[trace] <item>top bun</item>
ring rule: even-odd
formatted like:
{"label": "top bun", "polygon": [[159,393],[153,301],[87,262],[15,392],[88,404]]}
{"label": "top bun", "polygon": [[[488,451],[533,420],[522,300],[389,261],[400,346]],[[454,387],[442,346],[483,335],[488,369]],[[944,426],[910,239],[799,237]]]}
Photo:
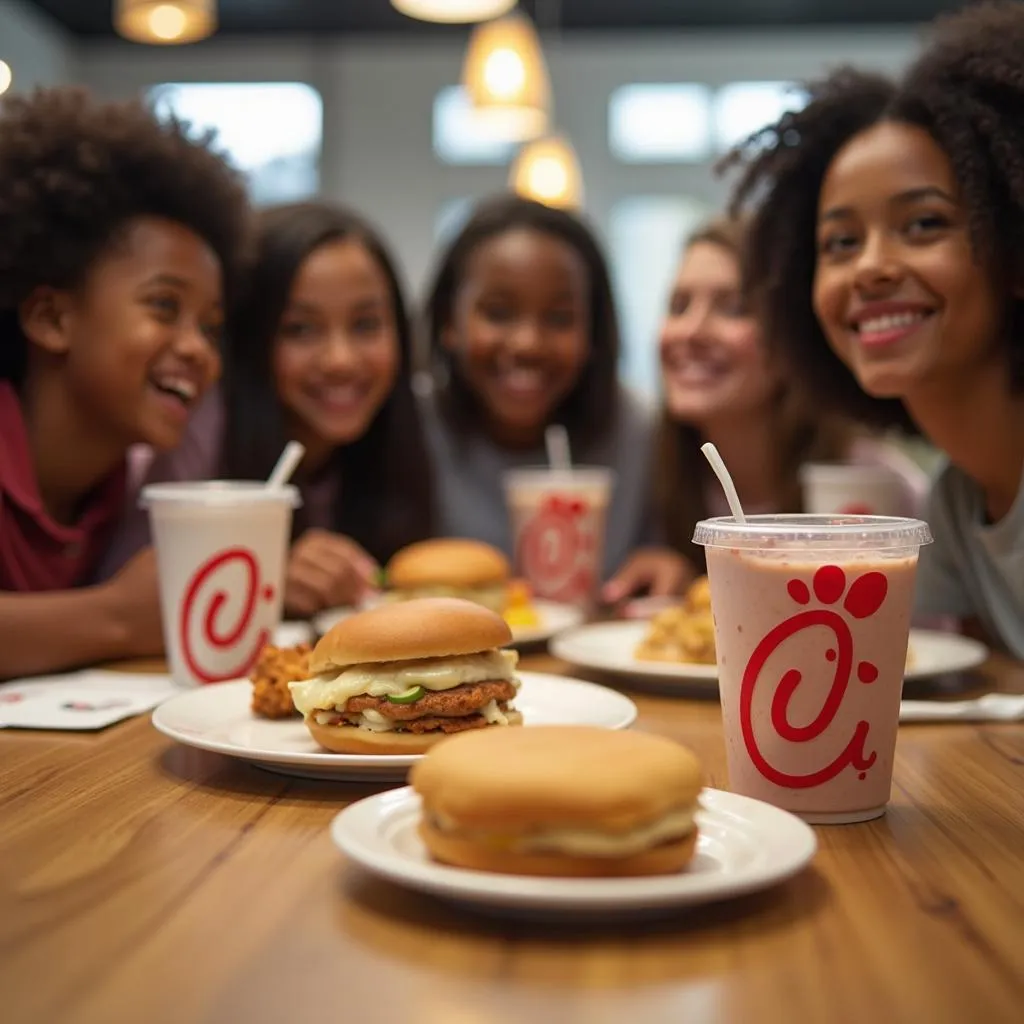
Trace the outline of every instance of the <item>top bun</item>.
{"label": "top bun", "polygon": [[404,589],[434,586],[473,587],[505,582],[510,574],[509,561],[501,551],[483,542],[465,539],[436,539],[415,543],[397,552],[386,566],[388,585]]}
{"label": "top bun", "polygon": [[626,831],[680,809],[692,807],[703,785],[700,763],[690,750],[664,737],[636,731],[616,731],[584,726],[538,726],[530,728],[465,732],[443,740],[412,768],[409,779],[429,811],[442,815],[455,826],[467,829],[572,827],[577,826],[612,831]]}
{"label": "top bun", "polygon": [[512,641],[511,631],[503,618],[478,604],[456,598],[424,598],[393,604],[382,605],[354,615],[338,623],[321,638],[310,657],[310,675],[318,675],[332,668],[342,668],[350,665],[471,654],[506,645]]}

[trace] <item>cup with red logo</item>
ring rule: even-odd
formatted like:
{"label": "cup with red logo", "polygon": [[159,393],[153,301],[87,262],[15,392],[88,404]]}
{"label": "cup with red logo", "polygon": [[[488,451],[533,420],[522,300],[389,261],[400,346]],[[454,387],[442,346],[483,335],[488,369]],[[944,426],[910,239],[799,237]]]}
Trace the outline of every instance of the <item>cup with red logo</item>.
{"label": "cup with red logo", "polygon": [[889,799],[918,553],[932,538],[925,522],[898,517],[805,515],[719,517],[697,523],[694,541],[705,546],[713,615],[729,779],[733,791],[785,808],[816,824],[863,822],[883,814]]}
{"label": "cup with red logo", "polygon": [[285,564],[289,543],[293,510],[299,503],[298,491],[292,486],[270,488],[263,482],[210,482],[153,484],[142,489],[141,505],[148,508],[158,568],[164,637],[172,678],[182,685],[203,685],[246,677],[280,622]]}
{"label": "cup with red logo", "polygon": [[537,598],[586,607],[594,600],[601,577],[607,511],[615,478],[610,468],[580,466],[567,469],[533,467],[508,470],[504,477],[504,486],[513,534],[517,571],[529,584]]}
{"label": "cup with red logo", "polygon": [[812,514],[881,515],[904,515],[914,510],[908,507],[908,491],[903,479],[894,469],[880,465],[859,465],[832,463],[812,463],[801,467],[800,475],[804,511]]}

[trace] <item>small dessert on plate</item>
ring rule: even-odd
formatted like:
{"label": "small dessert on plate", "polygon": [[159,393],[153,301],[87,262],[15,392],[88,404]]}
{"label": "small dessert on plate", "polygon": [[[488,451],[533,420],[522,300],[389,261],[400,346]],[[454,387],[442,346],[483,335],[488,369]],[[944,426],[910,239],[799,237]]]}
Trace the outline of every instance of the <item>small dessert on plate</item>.
{"label": "small dessert on plate", "polygon": [[410,782],[423,801],[419,834],[434,860],[475,870],[524,875],[604,877],[668,874],[681,870],[693,857],[697,836],[696,813],[703,780],[700,766],[692,751],[666,738],[637,731],[615,731],[583,726],[538,726],[527,729],[465,734],[443,741],[411,769]]}
{"label": "small dessert on plate", "polygon": [[391,601],[441,596],[460,598],[480,604],[499,614],[505,611],[510,570],[509,561],[501,551],[485,543],[467,539],[443,538],[414,543],[396,553],[384,568]]}
{"label": "small dessert on plate", "polygon": [[424,598],[376,607],[342,620],[325,634],[312,652],[308,679],[290,682],[291,697],[315,740],[328,751],[349,754],[419,754],[450,733],[473,730],[489,733],[523,722],[520,714],[510,706],[520,685],[515,673],[518,654],[500,648],[512,640],[510,629],[501,617],[478,604],[454,598]]}
{"label": "small dessert on plate", "polygon": [[306,643],[290,647],[265,646],[250,675],[253,687],[251,705],[252,711],[258,716],[270,719],[289,718],[297,714],[289,688],[290,681],[306,678],[309,672],[309,663],[312,646]]}

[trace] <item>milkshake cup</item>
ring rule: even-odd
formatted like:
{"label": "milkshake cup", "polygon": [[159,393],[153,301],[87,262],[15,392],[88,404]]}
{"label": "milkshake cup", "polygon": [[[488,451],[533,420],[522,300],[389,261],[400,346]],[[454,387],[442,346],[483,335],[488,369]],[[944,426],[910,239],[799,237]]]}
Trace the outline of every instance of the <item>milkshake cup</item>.
{"label": "milkshake cup", "polygon": [[804,465],[800,472],[804,511],[812,514],[831,515],[838,514],[899,516],[914,510],[907,508],[906,488],[901,476],[890,468],[882,466],[817,463]]}
{"label": "milkshake cup", "polygon": [[157,560],[164,639],[173,680],[184,685],[206,685],[246,676],[280,623],[285,563],[289,542],[293,508],[300,502],[295,487],[268,488],[264,483],[213,481],[209,482],[153,484],[143,489],[140,504],[148,509]]}
{"label": "milkshake cup", "polygon": [[506,471],[504,484],[513,535],[517,573],[527,580],[537,598],[585,607],[593,602],[601,577],[607,511],[614,482],[614,472],[608,468],[579,466],[570,469],[524,468]]}
{"label": "milkshake cup", "polygon": [[932,539],[926,523],[908,518],[865,516],[755,515],[741,523],[728,516],[698,522],[693,540],[705,546],[713,612],[730,789],[796,813],[811,823],[832,824],[865,821],[882,815],[889,798],[919,547]]}

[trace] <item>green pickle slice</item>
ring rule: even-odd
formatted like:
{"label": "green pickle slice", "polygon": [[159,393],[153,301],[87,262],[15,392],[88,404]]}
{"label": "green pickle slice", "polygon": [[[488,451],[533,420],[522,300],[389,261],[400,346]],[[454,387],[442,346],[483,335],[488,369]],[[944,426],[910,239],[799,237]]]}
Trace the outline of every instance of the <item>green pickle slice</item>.
{"label": "green pickle slice", "polygon": [[424,695],[425,691],[423,687],[419,685],[414,685],[401,693],[394,695],[389,694],[385,696],[389,702],[397,704],[409,704],[418,700]]}

